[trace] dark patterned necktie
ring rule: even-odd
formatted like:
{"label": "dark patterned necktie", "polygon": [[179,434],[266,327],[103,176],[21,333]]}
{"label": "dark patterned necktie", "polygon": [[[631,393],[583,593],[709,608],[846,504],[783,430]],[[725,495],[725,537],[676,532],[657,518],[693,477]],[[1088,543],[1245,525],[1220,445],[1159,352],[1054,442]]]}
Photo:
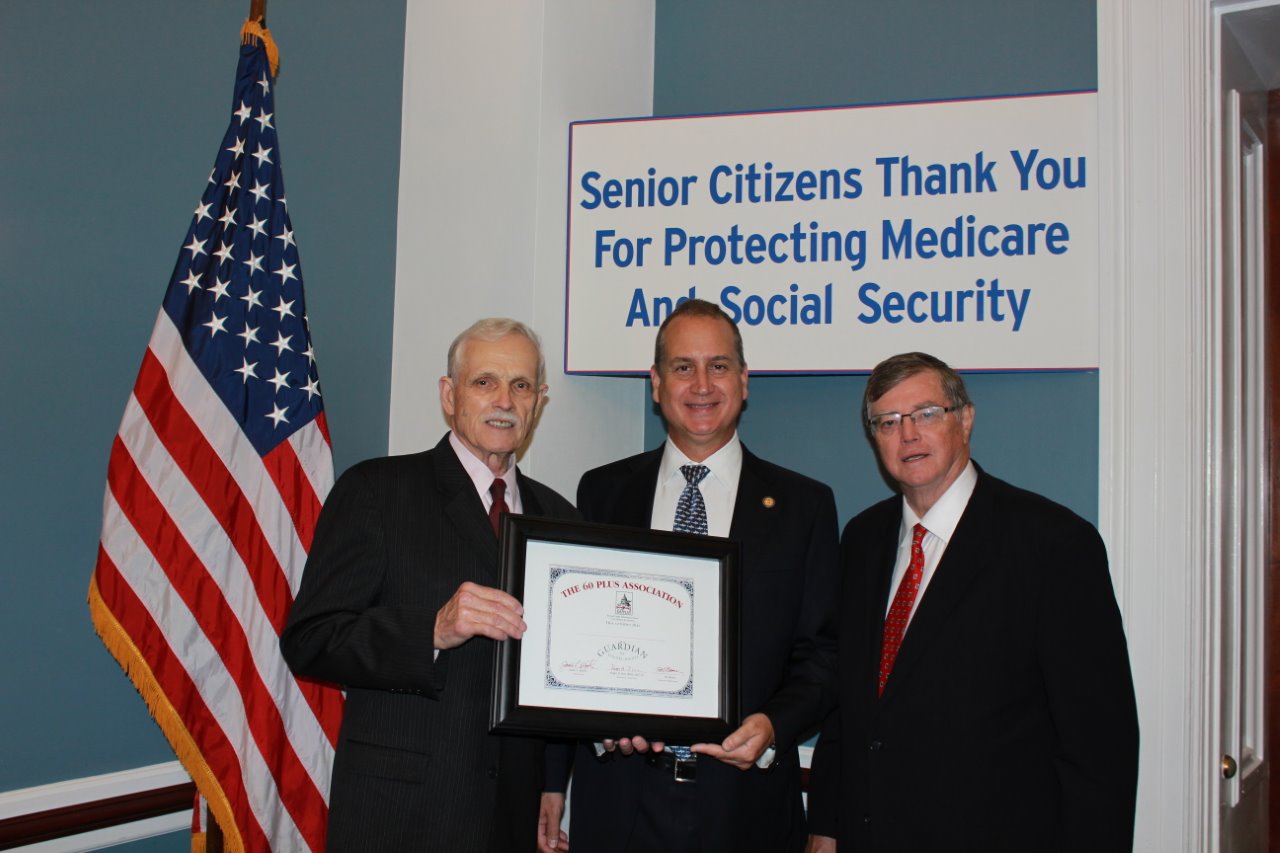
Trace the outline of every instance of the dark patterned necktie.
{"label": "dark patterned necktie", "polygon": [[500,536],[500,516],[510,511],[504,499],[506,484],[502,478],[496,478],[491,485],[490,490],[492,501],[489,513],[489,520],[495,535]]}
{"label": "dark patterned necktie", "polygon": [[[678,501],[672,531],[702,535],[708,535],[708,526],[705,503],[698,486],[710,471],[706,465],[681,465],[681,471],[687,481],[686,486]],[[690,760],[694,757],[689,746],[666,744],[665,750],[684,762]]]}
{"label": "dark patterned necktie", "polygon": [[703,535],[708,535],[708,526],[705,503],[698,486],[710,471],[706,465],[683,465],[680,470],[688,482],[678,501],[673,526],[673,531]]}
{"label": "dark patterned necktie", "polygon": [[922,541],[927,531],[921,524],[916,524],[913,530],[910,562],[907,570],[900,583],[885,621],[884,627],[879,675],[879,694],[882,695],[903,639],[912,608],[921,583],[924,560]]}

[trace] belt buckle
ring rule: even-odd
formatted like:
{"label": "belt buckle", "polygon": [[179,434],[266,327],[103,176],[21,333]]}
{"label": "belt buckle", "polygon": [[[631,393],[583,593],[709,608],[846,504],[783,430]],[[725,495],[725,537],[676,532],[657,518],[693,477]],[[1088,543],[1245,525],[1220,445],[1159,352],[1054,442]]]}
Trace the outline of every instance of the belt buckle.
{"label": "belt buckle", "polygon": [[673,763],[673,774],[675,782],[680,783],[691,783],[696,782],[696,755],[692,755],[688,758],[676,758]]}

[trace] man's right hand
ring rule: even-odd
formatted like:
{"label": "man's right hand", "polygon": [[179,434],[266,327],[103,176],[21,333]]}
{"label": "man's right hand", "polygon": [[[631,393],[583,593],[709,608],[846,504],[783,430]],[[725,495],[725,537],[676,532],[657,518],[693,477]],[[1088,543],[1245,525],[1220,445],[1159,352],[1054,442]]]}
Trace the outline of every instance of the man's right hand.
{"label": "man's right hand", "polygon": [[544,792],[541,797],[538,831],[537,853],[567,853],[569,849],[569,835],[560,828],[565,808],[565,794],[559,793]]}
{"label": "man's right hand", "polygon": [[805,848],[805,853],[836,853],[837,849],[837,844],[836,839],[830,837],[817,835],[809,835],[807,841]]}
{"label": "man's right hand", "polygon": [[434,629],[434,648],[441,650],[455,648],[475,636],[483,636],[495,640],[520,639],[527,627],[522,618],[523,608],[518,600],[499,589],[482,586],[469,581],[461,584],[454,594],[437,613]]}

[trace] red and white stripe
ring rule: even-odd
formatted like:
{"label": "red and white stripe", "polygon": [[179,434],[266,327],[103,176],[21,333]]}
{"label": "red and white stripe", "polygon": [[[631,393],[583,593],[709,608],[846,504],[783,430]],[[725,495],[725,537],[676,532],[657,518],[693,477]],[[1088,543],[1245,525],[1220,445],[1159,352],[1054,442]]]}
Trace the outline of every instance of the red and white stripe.
{"label": "red and white stripe", "polygon": [[322,501],[334,482],[330,447],[322,415],[261,458],[188,355],[169,316],[161,311],[111,453],[100,552],[95,574],[100,597],[147,662],[159,690],[175,710],[224,794],[245,850],[323,850],[331,762],[343,708],[339,690],[294,679],[279,651],[279,636],[299,582]]}

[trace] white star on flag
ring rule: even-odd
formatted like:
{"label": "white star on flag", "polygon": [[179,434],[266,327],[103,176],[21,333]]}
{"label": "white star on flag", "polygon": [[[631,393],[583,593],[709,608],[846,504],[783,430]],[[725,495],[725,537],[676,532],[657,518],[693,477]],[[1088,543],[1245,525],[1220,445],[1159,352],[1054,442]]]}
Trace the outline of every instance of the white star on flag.
{"label": "white star on flag", "polygon": [[279,639],[333,475],[329,439],[307,323],[301,267],[286,204],[266,50],[247,24],[230,120],[200,201],[194,210],[110,455],[99,552],[88,599],[95,629],[137,687],[223,833],[225,849],[253,852],[324,850],[331,769],[344,700],[336,687],[295,679],[279,653]]}

